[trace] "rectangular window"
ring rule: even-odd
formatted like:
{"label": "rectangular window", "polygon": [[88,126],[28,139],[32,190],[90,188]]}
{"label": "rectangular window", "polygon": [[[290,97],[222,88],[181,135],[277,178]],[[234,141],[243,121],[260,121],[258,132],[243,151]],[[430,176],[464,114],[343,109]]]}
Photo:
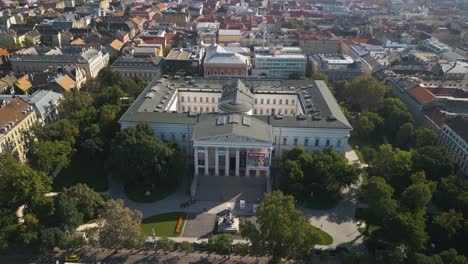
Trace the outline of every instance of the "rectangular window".
{"label": "rectangular window", "polygon": [[336,147],[341,147],[341,139],[338,139],[336,145]]}
{"label": "rectangular window", "polygon": [[212,97],[212,103],[215,103],[215,99],[216,98]]}
{"label": "rectangular window", "polygon": [[181,97],[181,102],[184,102],[184,96]]}
{"label": "rectangular window", "polygon": [[260,115],[263,115],[263,109],[260,109]]}
{"label": "rectangular window", "polygon": [[197,102],[197,98],[195,96],[194,98],[194,102]]}
{"label": "rectangular window", "polygon": [[190,97],[187,97],[187,101],[190,102]]}
{"label": "rectangular window", "polygon": [[209,112],[210,111],[209,107],[206,107],[206,112]]}
{"label": "rectangular window", "polygon": [[212,112],[216,112],[215,109],[215,107],[212,107]]}
{"label": "rectangular window", "polygon": [[266,114],[269,114],[270,112],[270,110],[268,109],[266,109]]}
{"label": "rectangular window", "polygon": [[182,109],[182,112],[185,112],[185,107],[183,105],[181,109]]}
{"label": "rectangular window", "polygon": [[294,106],[295,103],[295,99],[292,99],[292,103]]}
{"label": "rectangular window", "polygon": [[282,103],[282,99],[279,99],[279,103],[281,106]]}
{"label": "rectangular window", "polygon": [[270,99],[267,99],[267,104],[270,104]]}
{"label": "rectangular window", "polygon": [[209,103],[209,98],[207,96],[205,99],[206,104],[207,103]]}
{"label": "rectangular window", "polygon": [[273,99],[273,104],[276,104],[276,99]]}
{"label": "rectangular window", "polygon": [[185,141],[186,139],[186,135],[184,134],[182,134],[182,141]]}
{"label": "rectangular window", "polygon": [[316,138],[315,141],[315,146],[319,146],[320,141],[319,138]]}
{"label": "rectangular window", "polygon": [[197,112],[198,111],[197,107],[194,107],[194,111]]}
{"label": "rectangular window", "polygon": [[262,97],[261,101],[261,104],[264,104],[264,99]]}
{"label": "rectangular window", "polygon": [[330,146],[330,139],[327,139],[326,142],[325,146]]}
{"label": "rectangular window", "polygon": [[289,114],[288,113],[288,110],[286,108],[285,110],[285,115]]}
{"label": "rectangular window", "polygon": [[285,137],[283,137],[283,145],[287,145],[287,138]]}
{"label": "rectangular window", "polygon": [[309,138],[305,138],[304,141],[304,146],[308,146],[309,142]]}
{"label": "rectangular window", "polygon": [[287,99],[285,99],[285,104],[288,105],[289,104],[289,100]]}
{"label": "rectangular window", "polygon": [[256,97],[254,103],[257,104],[258,104],[258,99]]}
{"label": "rectangular window", "polygon": [[203,101],[203,98],[201,96],[200,98],[200,103],[204,102]]}
{"label": "rectangular window", "polygon": [[294,145],[296,146],[298,143],[298,139],[296,136],[294,139]]}
{"label": "rectangular window", "polygon": [[190,113],[191,111],[191,107],[189,105],[188,110]]}

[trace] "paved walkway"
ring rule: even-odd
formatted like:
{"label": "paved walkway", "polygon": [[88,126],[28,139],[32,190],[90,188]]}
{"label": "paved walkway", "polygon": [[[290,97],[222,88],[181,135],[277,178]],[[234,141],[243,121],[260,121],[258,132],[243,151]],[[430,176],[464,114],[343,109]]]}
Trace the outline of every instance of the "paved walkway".
{"label": "paved walkway", "polygon": [[[354,218],[355,214],[355,209],[358,203],[357,195],[360,183],[344,190],[344,198],[335,208],[327,210],[314,210],[298,207],[310,221],[313,225],[320,228],[331,235],[334,241],[332,245],[328,246],[318,246],[318,248],[334,248],[338,246],[342,246],[350,248],[359,247],[362,245],[363,237],[357,230],[358,226],[358,221]],[[180,208],[180,204],[189,200],[190,196],[185,194],[182,190],[176,192],[164,199],[153,203],[140,203],[129,200],[125,195],[123,190],[123,186],[110,179],[110,190],[104,193],[115,199],[122,199],[129,208],[136,209],[142,212],[144,217],[170,212],[183,212],[195,214],[220,214],[228,207],[233,208],[233,214],[241,216],[252,216],[254,203],[246,203],[245,209],[241,210],[238,205],[230,202],[199,201],[188,207],[184,208]],[[352,163],[359,162],[357,156],[350,147],[346,152],[346,156]],[[182,239],[189,241],[195,240],[198,238],[188,237],[181,237],[176,240]]]}

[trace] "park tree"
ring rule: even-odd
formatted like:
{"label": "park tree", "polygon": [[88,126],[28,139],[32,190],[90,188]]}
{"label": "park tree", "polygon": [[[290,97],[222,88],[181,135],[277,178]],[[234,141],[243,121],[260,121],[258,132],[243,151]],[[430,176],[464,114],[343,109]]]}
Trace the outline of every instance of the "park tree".
{"label": "park tree", "polygon": [[415,140],[414,145],[415,148],[418,148],[426,146],[432,146],[436,143],[437,137],[437,135],[433,130],[425,128],[420,128],[415,130],[415,134],[414,139]]}
{"label": "park tree", "polygon": [[443,177],[453,174],[453,166],[454,162],[451,155],[446,148],[439,146],[426,146],[416,149],[412,159],[415,172],[416,171],[426,171],[426,175],[431,179],[438,180]]}
{"label": "park tree", "polygon": [[33,144],[30,155],[30,160],[31,164],[34,168],[45,172],[50,173],[58,167],[67,167],[70,162],[71,156],[74,151],[72,147],[69,142],[61,141],[38,141]]}
{"label": "park tree", "polygon": [[16,211],[20,205],[29,204],[36,200],[43,198],[44,194],[50,191],[51,187],[51,180],[45,173],[32,170],[29,166],[18,162],[9,154],[0,154],[0,204],[2,208]]}
{"label": "park tree", "polygon": [[384,122],[385,134],[390,141],[393,141],[398,131],[403,124],[408,123],[413,123],[413,119],[411,115],[408,111],[406,106],[400,99],[396,98],[386,98],[376,111],[385,121]]}
{"label": "park tree", "polygon": [[397,146],[402,149],[409,149],[412,147],[414,140],[414,127],[412,123],[404,123],[399,129],[396,135],[395,142],[396,146]]}
{"label": "park tree", "polygon": [[392,243],[397,246],[403,246],[410,251],[418,251],[424,249],[429,238],[425,230],[425,218],[420,215],[414,215],[409,212],[399,212],[394,216],[389,218],[379,231],[379,235],[387,241]]}
{"label": "park tree", "polygon": [[130,209],[124,206],[123,200],[108,200],[102,214],[102,223],[99,229],[99,239],[100,245],[106,248],[120,249],[123,248],[132,248],[142,246],[146,238],[142,235],[141,226],[142,215],[140,211]]}
{"label": "park tree", "polygon": [[466,224],[462,213],[458,212],[453,209],[448,210],[450,211],[443,212],[439,215],[434,218],[433,223],[437,226],[439,230],[441,235],[443,234],[445,236],[449,239],[455,236],[460,231],[461,231]]}
{"label": "park tree", "polygon": [[56,227],[52,227],[48,228],[40,229],[40,233],[39,237],[41,245],[41,247],[43,247],[47,249],[50,249],[56,246],[60,248],[65,246],[67,241],[67,236],[65,232],[61,229]]}
{"label": "park tree", "polygon": [[281,176],[280,181],[281,189],[285,191],[286,193],[291,194],[295,197],[299,197],[303,194],[304,190],[303,183],[304,179],[304,175],[301,166],[297,160],[291,160],[287,159],[282,162],[281,167]]}
{"label": "park tree", "polygon": [[126,186],[132,188],[150,188],[151,190],[165,188],[170,188],[174,186],[177,180],[176,175],[179,165],[179,153],[175,145],[163,142],[155,137],[153,129],[144,124],[140,124],[135,127],[124,129],[117,134],[112,145],[110,161],[108,163],[108,167],[113,174],[122,179]]}
{"label": "park tree", "polygon": [[314,245],[320,242],[320,238],[309,223],[302,213],[294,208],[294,200],[292,196],[284,195],[281,191],[276,191],[265,195],[264,199],[256,209],[257,225],[247,220],[241,226],[241,235],[249,239],[254,250],[270,254],[274,262],[278,262],[282,259],[280,258],[298,256],[307,254],[312,250]]}
{"label": "park tree", "polygon": [[92,97],[88,93],[80,91],[75,91],[71,93],[65,93],[63,102],[61,105],[60,117],[67,118],[72,121],[74,118],[75,112],[91,107],[94,101]]}
{"label": "park tree", "polygon": [[467,193],[468,187],[468,180],[463,177],[453,175],[445,178],[442,178],[439,183],[437,192],[435,194],[435,201],[438,206],[446,210],[453,209],[462,213],[465,215],[468,215],[468,197]]}
{"label": "park tree", "polygon": [[339,84],[336,89],[338,98],[346,101],[349,106],[351,106],[351,109],[358,111],[366,111],[364,110],[372,111],[376,109],[383,101],[385,96],[388,92],[388,88],[384,84],[377,82],[374,78],[368,77],[362,76],[364,77],[359,77],[350,82],[347,82]]}
{"label": "park tree", "polygon": [[467,260],[465,256],[460,254],[455,250],[454,249],[451,249],[440,252],[439,254],[431,255],[432,256],[425,255],[421,253],[415,253],[411,255],[408,259],[407,263],[418,264],[463,264],[467,263]]}
{"label": "park tree", "polygon": [[435,191],[436,186],[435,182],[427,181],[424,172],[419,172],[411,175],[412,184],[410,185],[402,192],[400,201],[401,207],[407,210],[413,214],[425,214],[427,206],[431,200],[433,192]]}
{"label": "park tree", "polygon": [[34,128],[34,132],[33,133],[37,140],[42,141],[61,141],[69,143],[72,147],[75,143],[75,138],[79,135],[79,131],[77,127],[67,119],[60,119],[58,121],[46,124],[44,127],[39,126]]}
{"label": "park tree", "polygon": [[215,235],[211,235],[208,239],[208,249],[212,252],[214,252],[218,254],[230,254],[232,245],[233,243],[233,237],[229,234],[224,234]]}
{"label": "park tree", "polygon": [[69,188],[66,188],[61,192],[56,200],[56,216],[61,222],[70,227],[75,227],[85,222],[98,217],[98,213],[104,206],[104,199],[97,193],[86,185],[80,183]]}
{"label": "park tree", "polygon": [[385,179],[381,177],[372,177],[368,182],[368,183],[364,190],[364,194],[365,200],[368,206],[366,210],[365,217],[367,221],[369,227],[369,224],[378,225],[382,225],[384,221],[390,218],[396,213],[397,209],[397,201],[393,199],[394,189],[390,185],[386,183]]}
{"label": "park tree", "polygon": [[379,147],[375,157],[370,163],[372,165],[370,174],[375,175],[382,175],[390,182],[392,186],[398,190],[402,191],[410,182],[410,176],[412,169],[412,156],[411,152],[402,150],[397,148],[392,148],[392,146],[388,144],[384,144]]}

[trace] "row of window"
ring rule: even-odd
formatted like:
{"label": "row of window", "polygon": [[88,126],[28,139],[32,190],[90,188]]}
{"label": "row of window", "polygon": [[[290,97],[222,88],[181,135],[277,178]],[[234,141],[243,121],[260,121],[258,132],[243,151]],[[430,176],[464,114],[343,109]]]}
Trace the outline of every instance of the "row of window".
{"label": "row of window", "polygon": [[193,108],[190,106],[187,107],[183,106],[181,108],[182,113],[183,112],[192,112],[192,108],[193,110],[193,112],[217,112],[217,108],[215,107],[200,107],[194,106]]}
{"label": "row of window", "polygon": [[269,115],[282,114],[286,115],[290,114],[293,115],[295,114],[295,110],[281,109],[276,109],[272,108],[271,110],[267,108],[268,109],[254,109],[253,112],[254,115],[265,115],[263,114]]}
{"label": "row of window", "polygon": [[[206,103],[210,103],[210,97],[199,97],[199,102],[201,103],[205,102]],[[192,97],[187,96],[187,102],[191,102],[191,99],[193,102],[197,102],[197,97],[193,97],[193,99],[190,98]],[[215,103],[217,101],[219,103],[221,99],[221,98],[218,97],[217,100],[215,97],[211,97],[211,103]],[[183,96],[180,97],[181,101],[181,102],[185,102],[185,97]]]}
{"label": "row of window", "polygon": [[[313,142],[309,142],[313,139],[307,138],[309,137],[304,138],[302,142],[299,142],[299,137],[294,137],[292,143],[293,144],[288,143],[288,137],[282,137],[282,141],[281,144],[284,145],[290,145],[298,146],[296,145],[310,146],[311,143],[313,143],[313,146],[318,147],[323,145],[321,138],[315,138],[314,137]],[[324,141],[324,145],[322,146],[328,147],[328,146],[332,147],[331,140],[331,138],[326,138]],[[333,146],[337,147],[341,147],[342,145],[342,139],[336,139],[336,144]],[[275,137],[274,142],[274,144],[278,144],[278,137]]]}
{"label": "row of window", "polygon": [[[270,102],[275,105],[276,105],[277,101],[276,99],[272,99],[271,101],[270,100],[269,98],[265,99],[261,98],[259,101],[258,98],[255,98],[255,104],[259,104],[258,103],[260,100],[260,104],[264,104],[266,100],[266,104],[270,104]],[[278,104],[281,105],[283,104],[283,99],[278,99]],[[285,99],[284,101],[287,106],[289,103],[289,99]],[[295,103],[295,99],[292,99],[291,102],[292,105],[296,104]]]}

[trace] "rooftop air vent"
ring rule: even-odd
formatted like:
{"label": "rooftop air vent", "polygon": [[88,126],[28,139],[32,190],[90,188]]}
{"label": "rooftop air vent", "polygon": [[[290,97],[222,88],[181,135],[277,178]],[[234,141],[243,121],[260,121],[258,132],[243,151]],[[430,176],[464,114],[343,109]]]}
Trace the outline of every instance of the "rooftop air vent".
{"label": "rooftop air vent", "polygon": [[284,118],[285,117],[281,114],[277,114],[276,116],[275,114],[275,119],[276,119],[280,120]]}
{"label": "rooftop air vent", "polygon": [[189,112],[188,116],[191,117],[195,117],[199,114],[196,112]]}
{"label": "rooftop air vent", "polygon": [[335,116],[331,115],[330,116],[329,115],[327,119],[330,121],[336,121],[337,119]]}
{"label": "rooftop air vent", "polygon": [[248,117],[243,117],[242,122],[243,125],[246,126],[251,126],[251,119]]}
{"label": "rooftop air vent", "polygon": [[225,117],[223,116],[219,116],[217,119],[216,125],[220,126],[218,125],[224,125],[225,121]]}
{"label": "rooftop air vent", "polygon": [[305,115],[298,115],[297,118],[297,120],[306,120],[307,118],[307,116]]}
{"label": "rooftop air vent", "polygon": [[317,121],[322,119],[322,116],[320,114],[316,114],[314,115],[313,115],[312,119]]}

